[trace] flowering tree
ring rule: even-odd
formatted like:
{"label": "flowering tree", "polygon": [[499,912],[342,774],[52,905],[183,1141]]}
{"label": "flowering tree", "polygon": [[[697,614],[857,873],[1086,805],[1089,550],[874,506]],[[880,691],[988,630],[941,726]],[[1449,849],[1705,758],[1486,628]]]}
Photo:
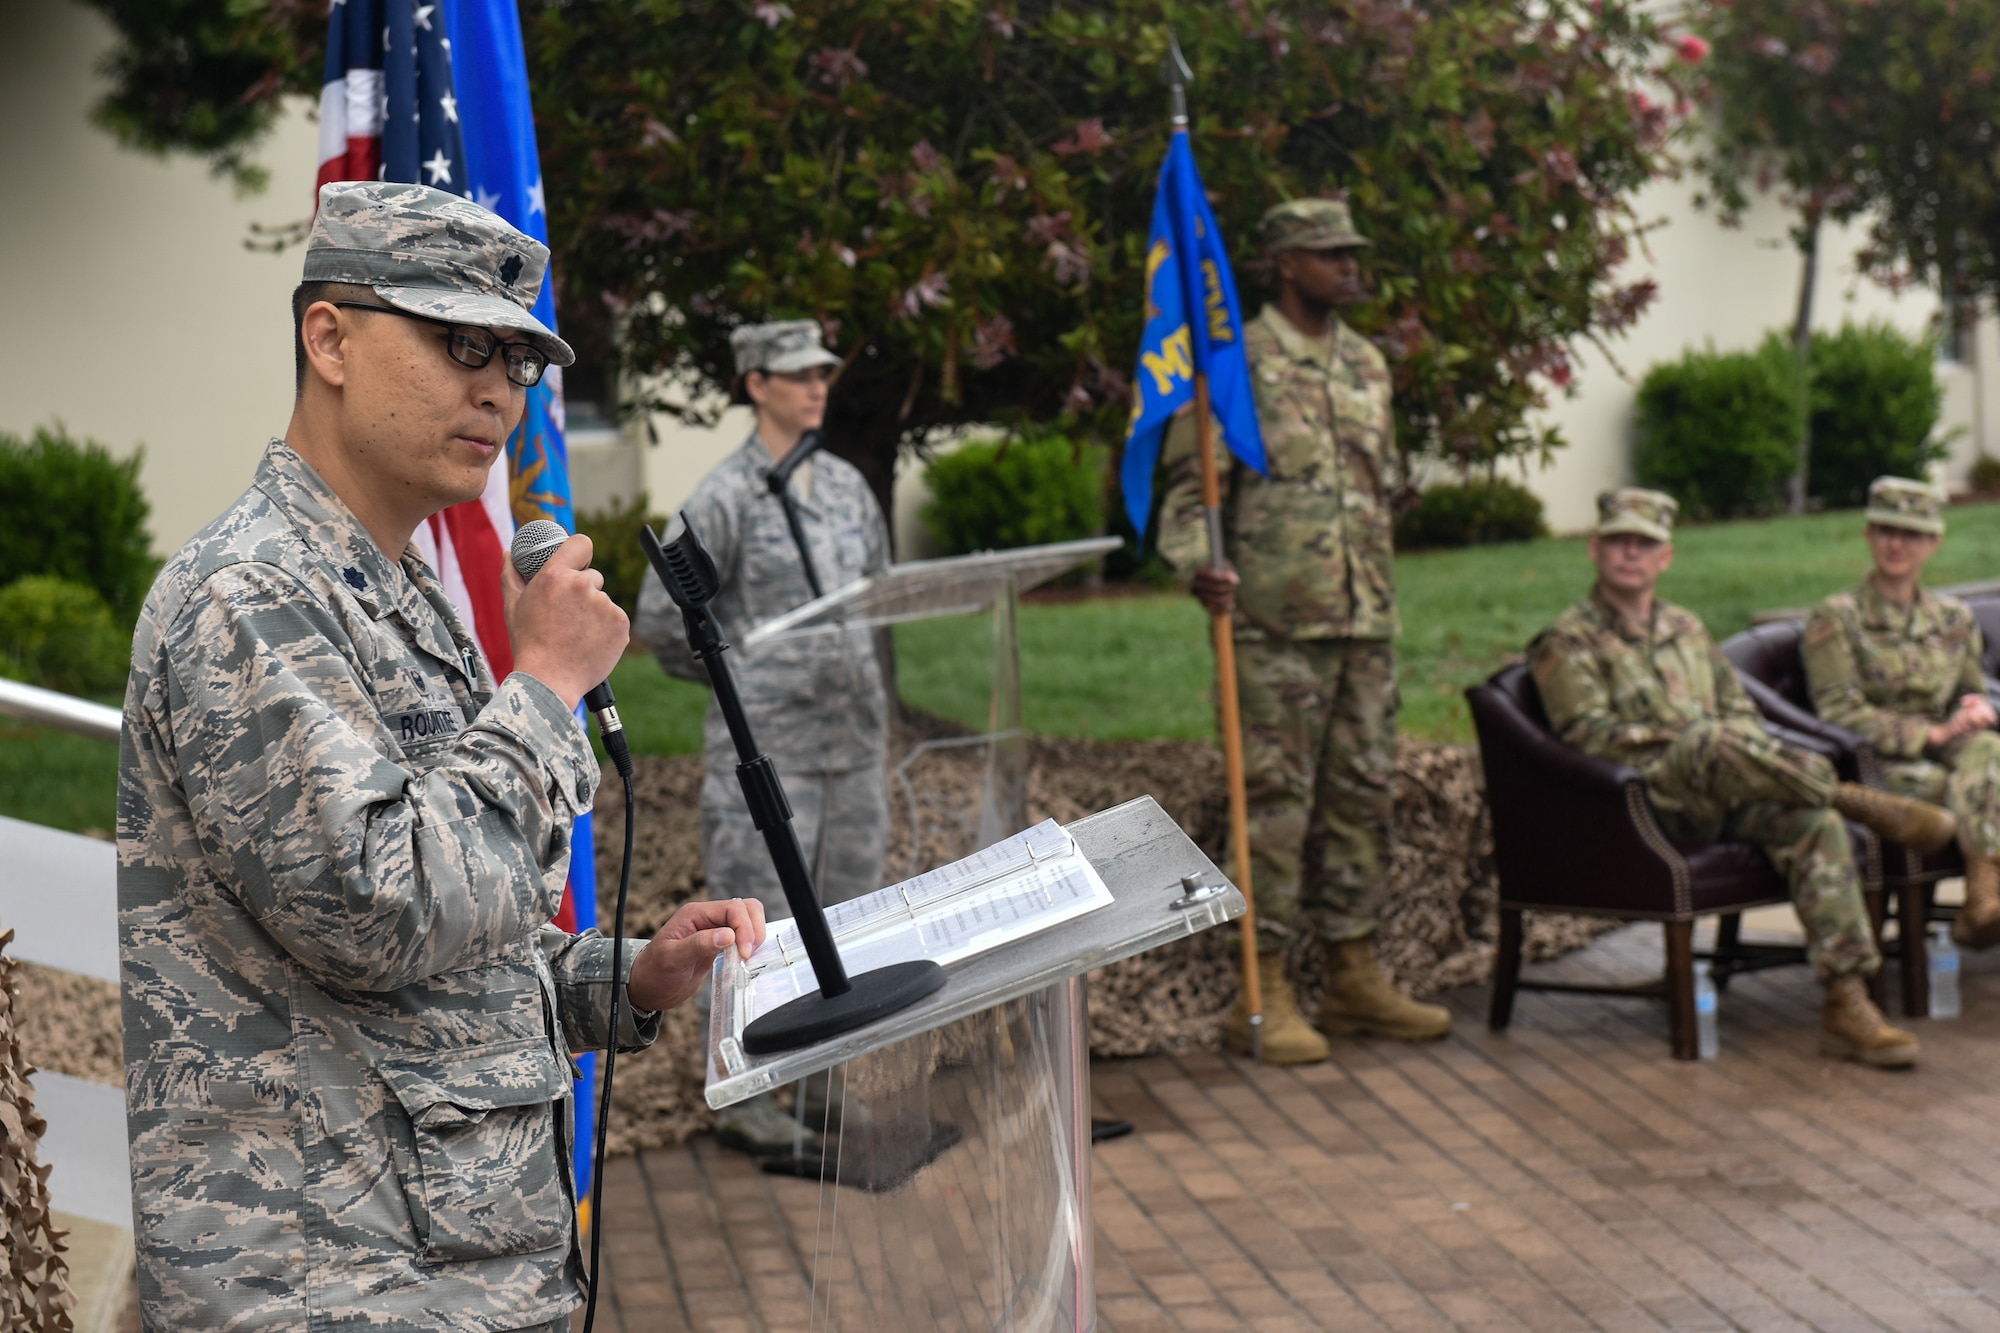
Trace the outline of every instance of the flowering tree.
{"label": "flowering tree", "polygon": [[[566,334],[673,389],[661,404],[691,414],[729,379],[728,330],[747,319],[817,316],[846,362],[829,434],[885,491],[898,445],[967,422],[1051,423],[1109,440],[1122,437],[1142,306],[1143,257],[1154,179],[1171,130],[1158,72],[1174,30],[1192,62],[1195,148],[1238,267],[1256,285],[1255,221],[1272,202],[1344,191],[1375,245],[1367,257],[1377,299],[1354,319],[1390,355],[1403,445],[1472,465],[1561,443],[1528,423],[1532,408],[1569,383],[1574,349],[1629,326],[1653,292],[1617,277],[1638,228],[1627,199],[1668,164],[1675,100],[1690,71],[1637,0],[1459,0],[1429,7],[1404,0],[837,0],[791,5],[774,0],[577,0],[523,6]],[[289,4],[206,0],[267,49],[262,68],[299,92],[295,46],[312,35]],[[246,106],[277,95],[259,84]]]}

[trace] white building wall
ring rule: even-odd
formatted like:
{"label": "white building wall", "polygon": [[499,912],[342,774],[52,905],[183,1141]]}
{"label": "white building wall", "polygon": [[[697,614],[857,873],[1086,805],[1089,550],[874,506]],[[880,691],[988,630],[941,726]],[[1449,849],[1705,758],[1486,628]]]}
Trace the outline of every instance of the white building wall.
{"label": "white building wall", "polygon": [[289,296],[299,277],[302,252],[256,253],[243,248],[251,223],[282,224],[310,216],[317,160],[316,129],[300,108],[285,118],[258,155],[272,169],[270,190],[244,200],[191,158],[156,159],[122,149],[87,117],[102,86],[93,69],[113,40],[107,23],[79,4],[46,1],[8,6],[8,35],[0,54],[0,182],[0,285],[8,318],[0,321],[0,430],[21,434],[60,419],[74,435],[94,438],[122,456],[144,445],[142,477],[153,507],[151,531],[156,551],[170,552],[228,505],[248,483],[266,439],[285,430],[293,397]]}
{"label": "white building wall", "polygon": [[[1712,213],[1693,208],[1694,182],[1661,182],[1640,193],[1635,211],[1642,220],[1667,219],[1626,266],[1626,281],[1651,276],[1660,294],[1634,330],[1609,344],[1616,366],[1594,347],[1582,349],[1573,394],[1555,400],[1540,419],[1559,428],[1568,441],[1545,468],[1530,460],[1522,466],[1523,479],[1543,498],[1555,531],[1578,531],[1593,522],[1598,491],[1630,482],[1635,398],[1647,368],[1711,341],[1720,351],[1752,350],[1772,328],[1790,332],[1803,265],[1787,231],[1792,217],[1772,199],[1759,199],[1738,228],[1724,228]],[[1859,274],[1853,261],[1865,228],[1828,226],[1823,233],[1814,305],[1814,329],[1833,332],[1846,322],[1885,321],[1914,336],[1929,331],[1939,306],[1927,290],[1894,295]],[[1980,446],[1973,424],[1975,388],[1972,367],[1943,362],[1938,369],[1947,395],[1941,431],[1967,427],[1941,469],[1944,480],[1961,487]],[[1994,325],[1989,318],[1976,339],[1991,387],[1996,367]]]}

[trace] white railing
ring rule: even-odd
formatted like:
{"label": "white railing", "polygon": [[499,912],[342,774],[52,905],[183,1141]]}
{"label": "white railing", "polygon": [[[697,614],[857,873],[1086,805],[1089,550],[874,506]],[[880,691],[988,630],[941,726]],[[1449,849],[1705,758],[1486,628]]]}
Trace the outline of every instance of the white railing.
{"label": "white railing", "polygon": [[0,678],[0,715],[115,743],[119,741],[122,716],[119,710],[56,692]]}

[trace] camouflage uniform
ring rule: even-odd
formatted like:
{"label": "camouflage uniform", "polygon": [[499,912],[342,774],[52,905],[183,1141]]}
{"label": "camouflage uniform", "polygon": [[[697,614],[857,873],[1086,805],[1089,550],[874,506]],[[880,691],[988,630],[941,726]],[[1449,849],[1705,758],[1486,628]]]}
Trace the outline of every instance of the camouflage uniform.
{"label": "camouflage uniform", "polygon": [[[570,1051],[607,1044],[611,942],[550,927],[566,879],[573,817],[590,808],[599,770],[573,714],[546,685],[518,672],[498,687],[431,570],[412,552],[389,558],[323,479],[283,442],[272,442],[245,496],[166,564],[136,627],[121,747],[118,874],[129,1129],[140,1298],[149,1329],[508,1329],[562,1322],[582,1298],[576,1233]],[[523,332],[560,365],[570,350],[526,313],[542,281],[547,251],[485,210],[437,190],[395,184],[338,184],[325,187],[305,263],[307,279],[369,283],[382,301]],[[659,1015],[625,1018],[621,1048],[650,1043]]]}
{"label": "camouflage uniform", "polygon": [[[744,649],[741,634],[808,601],[812,595],[782,508],[765,483],[774,465],[768,449],[756,433],[706,476],[683,507],[717,564],[723,587],[711,605],[730,642],[731,666],[757,740],[778,766],[822,901],[833,904],[879,888],[888,828],[886,773],[887,698],[870,630],[836,629]],[[889,536],[878,505],[858,469],[824,451],[810,458],[810,495],[794,473],[792,484],[813,562],[828,592],[887,566]],[[737,756],[719,710],[712,701],[705,721],[705,767],[702,794],[703,853],[707,882],[717,892],[757,896],[775,920],[790,914],[762,837],[752,824],[736,776]],[[707,684],[706,673],[687,648],[682,617],[656,576],[647,576],[635,628],[670,674]]]}
{"label": "camouflage uniform", "polygon": [[[432,573],[412,551],[391,562],[323,481],[282,442],[272,442],[250,491],[162,570],[137,626],[121,753],[119,880],[125,1045],[141,1299],[149,1328],[307,1329],[348,1322],[395,1328],[510,1329],[561,1316],[579,1302],[568,1051],[606,1044],[610,941],[551,928],[567,874],[570,821],[590,807],[599,772],[581,727],[551,689],[519,672],[498,687]],[[623,1048],[652,1041],[656,1014],[620,1033]]]}
{"label": "camouflage uniform", "polygon": [[[1331,941],[1370,935],[1390,854],[1398,697],[1393,640],[1397,631],[1388,473],[1394,448],[1390,379],[1383,356],[1371,343],[1336,319],[1330,339],[1315,343],[1269,305],[1244,331],[1270,473],[1266,478],[1234,461],[1217,437],[1227,557],[1240,577],[1234,617],[1257,915],[1271,948],[1300,931]],[[1169,474],[1158,533],[1160,554],[1186,578],[1208,558],[1195,425],[1188,415],[1172,424],[1164,451]]]}
{"label": "camouflage uniform", "polygon": [[1809,957],[1822,980],[1846,973],[1872,974],[1880,966],[1845,822],[1829,805],[1838,779],[1824,757],[1772,737],[1727,660],[1695,615],[1657,599],[1649,625],[1631,625],[1594,589],[1533,640],[1527,655],[1551,726],[1563,740],[1587,753],[1638,769],[1668,835],[1682,841],[1739,840],[1760,845],[1787,879],[1809,942]]}
{"label": "camouflage uniform", "polygon": [[[1803,657],[1815,709],[1821,716],[1862,736],[1883,760],[1884,785],[1894,793],[1947,806],[1958,818],[1958,842],[1968,857],[2000,857],[2000,734],[1984,730],[1958,737],[1941,748],[1930,745],[1928,732],[1952,716],[1961,697],[1986,693],[1982,633],[1969,608],[1955,598],[1920,588],[1912,606],[1894,606],[1865,577],[1853,590],[1831,596],[1814,609],[1804,632]],[[1941,535],[1943,496],[1923,484],[1884,477],[1871,487],[1868,521]]]}

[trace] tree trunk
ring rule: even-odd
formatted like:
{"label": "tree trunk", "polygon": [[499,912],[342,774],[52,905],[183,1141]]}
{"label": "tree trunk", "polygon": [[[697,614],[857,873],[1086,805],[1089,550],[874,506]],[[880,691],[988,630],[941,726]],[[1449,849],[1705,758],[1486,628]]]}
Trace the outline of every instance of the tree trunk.
{"label": "tree trunk", "polygon": [[1795,515],[1806,513],[1811,447],[1811,406],[1810,355],[1812,339],[1812,319],[1819,247],[1820,210],[1816,204],[1808,204],[1795,236],[1802,258],[1801,280],[1791,341],[1797,363],[1801,400],[1797,430],[1796,467],[1786,486],[1788,512]]}

